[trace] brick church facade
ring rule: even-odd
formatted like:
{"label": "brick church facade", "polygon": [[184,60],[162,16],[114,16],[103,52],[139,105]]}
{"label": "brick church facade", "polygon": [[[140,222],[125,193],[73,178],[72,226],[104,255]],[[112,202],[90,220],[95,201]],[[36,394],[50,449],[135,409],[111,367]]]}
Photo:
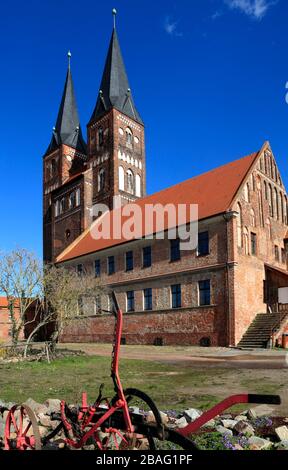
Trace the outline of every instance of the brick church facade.
{"label": "brick church facade", "polygon": [[[123,61],[116,30],[114,27],[96,105],[87,127],[87,146],[84,140],[79,120],[71,72],[69,64],[64,90],[56,123],[49,146],[44,156],[44,200],[44,261],[76,269],[80,276],[87,272],[99,277],[103,285],[114,289],[125,313],[123,339],[128,344],[165,344],[230,346],[235,345],[266,345],[272,333],[279,341],[288,324],[287,305],[279,303],[279,289],[288,287],[287,249],[288,245],[287,194],[270,145],[267,141],[257,152],[152,195],[146,196],[145,133],[143,122],[136,108]],[[198,246],[194,251],[180,251],[178,239],[170,240],[166,229],[164,239],[146,238],[143,230],[138,237],[100,239],[94,236],[95,229],[118,214],[121,227],[125,223],[132,202],[143,209],[149,204],[197,204],[199,213]],[[62,340],[79,342],[94,341],[111,342],[114,318],[100,310],[109,310],[109,293],[100,299],[95,297],[95,308],[83,322],[80,315],[65,332]],[[93,210],[96,204],[105,204],[110,211],[96,214]],[[112,201],[115,196],[119,197],[121,207],[115,208]]]}

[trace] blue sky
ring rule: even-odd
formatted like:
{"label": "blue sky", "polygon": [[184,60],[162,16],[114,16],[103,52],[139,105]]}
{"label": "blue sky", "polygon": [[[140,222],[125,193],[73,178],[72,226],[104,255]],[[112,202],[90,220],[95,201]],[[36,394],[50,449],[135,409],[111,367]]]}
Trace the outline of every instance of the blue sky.
{"label": "blue sky", "polygon": [[26,2],[15,0],[1,4],[0,31],[1,72],[0,77],[0,118],[1,134],[0,167],[1,182],[0,187],[1,215],[0,250],[9,250],[17,246],[25,247],[42,255],[42,156],[48,145],[60,102],[67,66],[67,50],[72,50],[72,69],[82,127],[84,132],[95,103],[112,28],[111,9],[117,7],[117,28],[131,86],[138,109],[146,123],[147,167],[147,191],[151,193],[259,149],[266,139],[270,141],[287,188],[288,118],[288,105],[285,100],[285,86],[288,81],[288,37],[287,33],[288,5],[287,0],[156,0],[121,0],[106,1],[84,0],[80,3],[73,0],[30,0]]}

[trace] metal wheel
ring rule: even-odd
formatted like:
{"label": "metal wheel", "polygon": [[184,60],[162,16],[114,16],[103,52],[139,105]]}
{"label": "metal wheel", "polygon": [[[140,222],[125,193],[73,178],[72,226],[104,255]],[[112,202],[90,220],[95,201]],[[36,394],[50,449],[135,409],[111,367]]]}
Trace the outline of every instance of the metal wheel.
{"label": "metal wheel", "polygon": [[[135,427],[135,433],[131,436],[127,436],[124,431],[119,430],[123,437],[121,441],[118,433],[119,449],[156,450],[155,438],[163,439],[164,435],[164,429],[161,415],[152,399],[145,393],[137,389],[129,388],[123,391],[130,411],[130,415],[132,423]],[[150,419],[153,423],[151,427],[146,425],[146,419],[149,412]],[[118,395],[112,399],[112,404],[118,400]],[[139,413],[137,413],[137,409],[139,409]],[[112,436],[115,442],[115,437]]]}
{"label": "metal wheel", "polygon": [[36,417],[33,411],[26,404],[13,406],[9,412],[6,420],[4,438],[4,442],[5,450],[41,450],[41,439]]}

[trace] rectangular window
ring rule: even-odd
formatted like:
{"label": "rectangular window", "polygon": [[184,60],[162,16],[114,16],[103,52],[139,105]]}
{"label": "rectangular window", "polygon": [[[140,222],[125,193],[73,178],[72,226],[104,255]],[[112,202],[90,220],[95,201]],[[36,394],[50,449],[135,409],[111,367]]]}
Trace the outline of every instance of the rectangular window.
{"label": "rectangular window", "polygon": [[135,310],[135,306],[134,291],[128,291],[126,295],[127,295],[127,312],[133,312]]}
{"label": "rectangular window", "polygon": [[152,288],[146,288],[148,289],[144,289],[144,309],[145,311],[150,310],[152,310]]}
{"label": "rectangular window", "polygon": [[211,285],[210,280],[206,280],[202,281],[199,281],[199,305],[201,306],[210,305],[211,303]]}
{"label": "rectangular window", "polygon": [[109,256],[108,259],[108,275],[111,275],[115,273],[115,257],[113,256]]}
{"label": "rectangular window", "polygon": [[76,201],[76,206],[79,206],[81,201],[81,196],[80,189],[77,189],[76,192],[76,199],[75,197]]}
{"label": "rectangular window", "polygon": [[96,259],[98,260],[95,260],[94,266],[95,272],[95,277],[100,277],[101,275],[101,264],[100,259]]}
{"label": "rectangular window", "polygon": [[251,232],[251,253],[252,255],[256,255],[257,253],[257,235],[255,233]]}
{"label": "rectangular window", "polygon": [[143,248],[143,268],[146,268],[151,266],[152,264],[152,251],[151,246],[148,246]]}
{"label": "rectangular window", "polygon": [[287,260],[286,255],[286,251],[283,247],[281,250],[281,259],[283,264],[287,263],[286,262],[286,258]]}
{"label": "rectangular window", "polygon": [[126,252],[126,271],[132,271],[134,267],[133,256],[133,251],[128,251],[130,252]]}
{"label": "rectangular window", "polygon": [[83,273],[83,264],[78,264],[76,270],[78,275],[81,276]]}
{"label": "rectangular window", "polygon": [[181,259],[180,248],[180,240],[178,239],[174,240],[171,240],[170,243],[170,260],[171,262],[180,260]]}
{"label": "rectangular window", "polygon": [[204,256],[209,254],[209,235],[208,231],[206,231],[198,234],[198,256]]}
{"label": "rectangular window", "polygon": [[276,244],[274,247],[275,257],[275,259],[278,263],[279,261],[279,248]]}
{"label": "rectangular window", "polygon": [[176,284],[178,285],[173,285],[171,286],[172,304],[172,308],[180,308],[181,306],[181,284]]}

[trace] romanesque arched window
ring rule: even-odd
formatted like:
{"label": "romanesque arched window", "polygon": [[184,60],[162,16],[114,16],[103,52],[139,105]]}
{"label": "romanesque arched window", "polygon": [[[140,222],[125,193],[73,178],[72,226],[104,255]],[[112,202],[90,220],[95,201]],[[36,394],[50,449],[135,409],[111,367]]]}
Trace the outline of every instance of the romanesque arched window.
{"label": "romanesque arched window", "polygon": [[130,128],[126,128],[126,143],[130,145],[132,145],[133,139],[133,134],[131,129]]}
{"label": "romanesque arched window", "polygon": [[103,191],[105,187],[105,170],[103,169],[101,169],[98,174],[98,191]]}
{"label": "romanesque arched window", "polygon": [[119,166],[119,190],[120,190],[124,191],[125,189],[125,175],[124,170],[122,166]]}
{"label": "romanesque arched window", "polygon": [[238,202],[237,207],[238,216],[237,219],[237,244],[239,248],[242,248],[243,244],[242,235],[242,209],[240,204]]}
{"label": "romanesque arched window", "polygon": [[130,169],[128,170],[127,171],[127,191],[130,193],[134,193],[134,177],[133,173]]}

